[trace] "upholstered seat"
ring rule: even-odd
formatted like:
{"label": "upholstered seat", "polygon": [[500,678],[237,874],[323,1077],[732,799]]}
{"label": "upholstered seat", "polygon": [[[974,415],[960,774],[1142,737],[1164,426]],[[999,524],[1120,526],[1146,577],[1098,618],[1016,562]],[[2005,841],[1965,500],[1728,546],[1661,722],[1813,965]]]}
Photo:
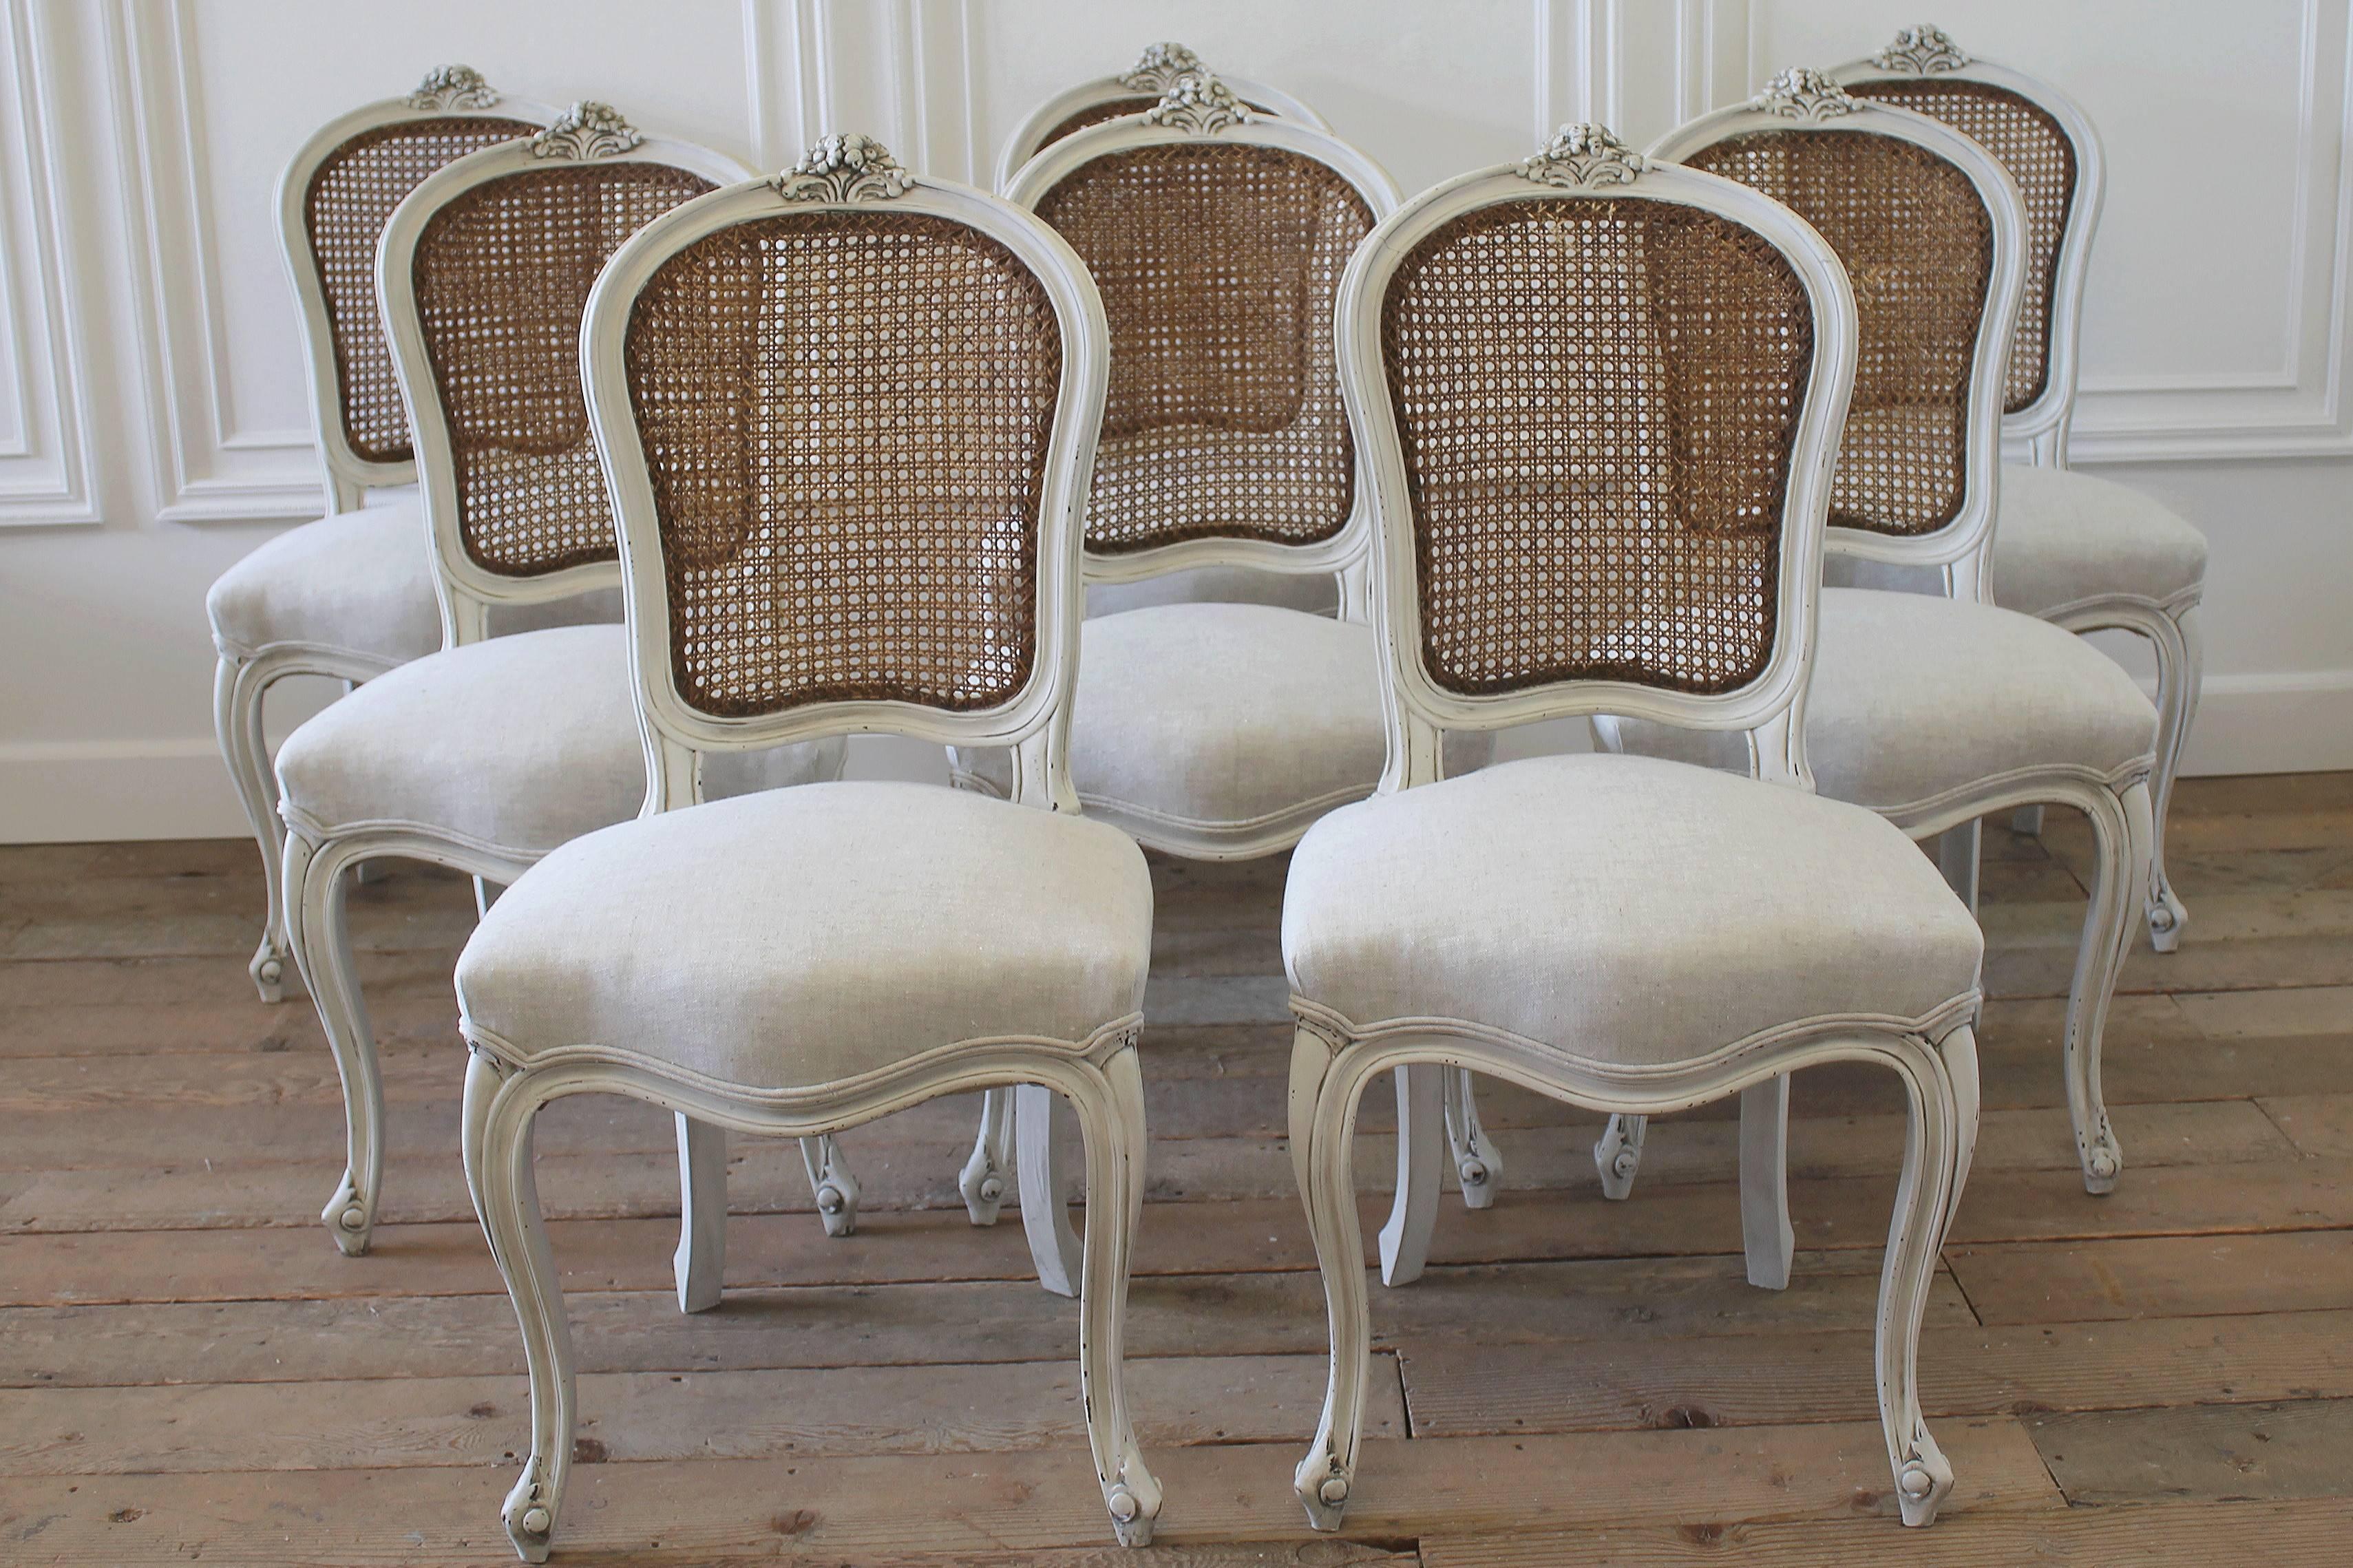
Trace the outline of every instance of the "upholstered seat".
{"label": "upholstered seat", "polygon": [[[1808,754],[1820,794],[1900,817],[2010,774],[2065,766],[2117,785],[2147,769],[2158,720],[2153,706],[2125,670],[2080,637],[2031,616],[1936,596],[1863,589],[1829,588],[1822,595],[1816,669],[1806,709]],[[1748,763],[1740,740],[1649,723],[1616,721],[1618,742],[1628,752],[1745,770]]]}
{"label": "upholstered seat", "polygon": [[[1303,825],[1330,806],[1371,794],[1386,754],[1371,627],[1257,604],[1179,603],[1092,618],[1083,624],[1071,745],[1073,781],[1083,804],[1147,835],[1273,829],[1289,820]],[[1010,787],[1010,761],[1002,751],[976,755],[973,773],[1001,795]]]}
{"label": "upholstered seat", "polygon": [[1761,1032],[1828,1016],[1924,1019],[1967,1002],[1977,988],[1982,937],[1913,842],[1875,812],[1656,758],[1589,755],[1531,758],[1344,808],[1321,821],[1295,849],[1284,899],[1284,945],[1293,989],[1363,1027],[1393,1018],[1449,1018],[1505,1031],[1590,1060],[1630,1066],[1687,1062]]}
{"label": "upholstered seat", "polygon": [[[576,836],[635,816],[647,791],[644,750],[632,701],[627,632],[618,625],[596,625],[497,637],[416,659],[368,683],[297,730],[279,753],[280,784],[288,821],[307,835],[321,838],[386,825],[413,827],[506,853],[538,856]],[[714,755],[705,785],[714,797],[835,776],[843,743],[834,741],[767,752]]]}
{"label": "upholstered seat", "polygon": [[1992,552],[1994,600],[2003,607],[2034,616],[2052,616],[2084,603],[2126,595],[2169,609],[2195,600],[2202,591],[2208,555],[2207,539],[2196,528],[2141,491],[2079,471],[2042,467],[2006,466],[2002,471],[1999,514]]}
{"label": "upholstered seat", "polygon": [[1086,595],[1087,614],[1097,617],[1155,605],[1201,601],[1272,605],[1329,616],[1338,607],[1337,584],[1329,574],[1283,574],[1230,565],[1185,569],[1131,582],[1090,584]]}
{"label": "upholstered seat", "polygon": [[[206,603],[216,647],[225,657],[242,659],[286,650],[386,668],[436,652],[444,643],[424,521],[413,490],[395,500],[300,525],[270,540],[234,563],[211,587]],[[618,589],[606,588],[562,600],[492,607],[490,626],[499,633],[560,626],[618,623],[623,614]]]}
{"label": "upholstered seat", "polygon": [[1110,826],[930,785],[859,781],[827,784],[679,810],[580,838],[548,857],[494,906],[467,946],[456,977],[468,1037],[525,1062],[581,1043],[636,1053],[738,1087],[779,1089],[848,1079],[941,1046],[1002,1037],[1081,1043],[1140,1010],[1150,949],[1153,891],[1141,851]]}
{"label": "upholstered seat", "polygon": [[277,535],[233,564],[213,584],[206,599],[216,645],[226,657],[250,658],[269,648],[293,647],[387,667],[431,653],[441,646],[442,633],[424,523],[413,491],[391,503],[318,519]]}

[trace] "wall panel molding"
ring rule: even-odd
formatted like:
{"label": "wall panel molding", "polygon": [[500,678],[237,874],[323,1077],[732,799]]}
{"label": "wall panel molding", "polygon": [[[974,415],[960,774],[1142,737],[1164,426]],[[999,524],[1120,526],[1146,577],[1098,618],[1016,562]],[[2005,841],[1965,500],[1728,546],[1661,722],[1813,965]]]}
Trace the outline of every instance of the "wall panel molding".
{"label": "wall panel molding", "polygon": [[754,146],[763,167],[783,168],[823,135],[852,132],[876,136],[914,172],[970,184],[980,183],[987,163],[978,145],[971,0],[865,0],[849,6],[821,0],[744,0],[744,35]]}
{"label": "wall panel molding", "polygon": [[32,0],[0,0],[0,95],[6,110],[0,152],[0,375],[7,379],[0,393],[0,526],[89,525],[102,521],[95,490],[87,335],[88,310],[82,268],[72,256],[65,195],[74,176],[65,154],[72,140],[58,122],[55,88],[64,70],[41,7]]}
{"label": "wall panel molding", "polygon": [[186,0],[116,0],[106,14],[114,68],[110,83],[111,107],[125,157],[121,177],[126,229],[132,237],[141,374],[151,414],[159,521],[189,522],[316,516],[325,504],[313,434],[308,427],[252,430],[240,426],[231,390],[203,120],[196,77],[193,17]]}

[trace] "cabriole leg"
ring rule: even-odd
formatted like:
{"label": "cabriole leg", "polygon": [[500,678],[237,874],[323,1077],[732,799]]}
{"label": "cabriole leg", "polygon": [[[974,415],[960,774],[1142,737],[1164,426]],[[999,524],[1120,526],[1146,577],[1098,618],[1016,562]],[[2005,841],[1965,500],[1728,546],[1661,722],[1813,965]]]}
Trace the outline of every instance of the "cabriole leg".
{"label": "cabriole leg", "polygon": [[[1292,1150],[1326,1297],[1331,1358],[1325,1402],[1314,1442],[1294,1471],[1294,1488],[1314,1530],[1339,1529],[1351,1489],[1368,1369],[1369,1317],[1361,1237],[1354,1198],[1350,1147],[1363,1080],[1345,1081],[1332,1074],[1333,1049],[1322,1035],[1303,1026],[1295,1036],[1289,1103]],[[1438,1089],[1434,1080],[1426,1092],[1435,1112]],[[1430,1128],[1428,1141],[1436,1149],[1436,1129]],[[1400,1102],[1412,1096],[1401,1082]]]}
{"label": "cabriole leg", "polygon": [[2131,939],[2132,914],[2143,909],[2152,828],[2148,787],[2137,782],[2119,796],[2094,791],[2088,814],[2095,840],[2093,884],[2069,998],[2063,1048],[2065,1079],[2085,1188],[2094,1195],[2112,1192],[2121,1169],[2121,1149],[2110,1127],[2102,1088],[2101,1064],[2105,1021],[2117,976]]}
{"label": "cabriole leg", "polygon": [[[1162,1504],[1162,1488],[1146,1465],[1134,1432],[1124,1397],[1123,1335],[1132,1254],[1142,1212],[1146,1131],[1142,1079],[1136,1054],[1131,1046],[1103,1063],[1101,1087],[1071,1098],[1083,1140],[1089,1209],[1081,1268],[1081,1380],[1090,1443],[1106,1505],[1119,1542],[1131,1548],[1149,1545]],[[1022,1085],[1024,1092],[1051,1093],[1037,1086]],[[1021,1117],[1032,1119],[1025,1103]]]}
{"label": "cabriole leg", "polygon": [[824,1227],[828,1237],[844,1237],[856,1234],[860,1185],[849,1171],[831,1134],[799,1139],[800,1152]]}
{"label": "cabriole leg", "polygon": [[1010,1089],[988,1089],[983,1095],[980,1124],[974,1149],[960,1174],[958,1184],[973,1226],[993,1226],[997,1221],[1008,1189],[1008,1175],[1012,1163],[1011,1123],[1013,1094]]}
{"label": "cabriole leg", "polygon": [[2150,789],[2152,819],[2149,879],[2145,909],[2152,946],[2160,952],[2177,952],[2188,911],[2169,882],[2165,865],[2165,843],[2171,797],[2186,739],[2199,705],[2203,672],[2202,617],[2200,608],[2192,604],[2164,623],[2167,631],[2152,639],[2158,657],[2158,701],[2159,722]]}
{"label": "cabriole leg", "polygon": [[1082,1244],[1069,1220],[1070,1195],[1056,1094],[1039,1085],[1019,1085],[1015,1087],[1013,1114],[1017,1141],[1016,1166],[1024,1228],[1042,1289],[1063,1297],[1077,1295],[1083,1277]]}
{"label": "cabriole leg", "polygon": [[674,1278],[681,1311],[692,1314],[716,1307],[723,1298],[727,1219],[727,1136],[724,1129],[679,1113],[675,1117],[681,1201],[681,1234],[674,1258]]}
{"label": "cabriole leg", "polygon": [[576,1396],[573,1351],[561,1289],[542,1219],[535,1181],[532,1134],[537,1109],[500,1095],[508,1071],[478,1050],[469,1063],[464,1102],[463,1141],[467,1174],[477,1209],[519,1320],[525,1347],[532,1401],[532,1449],[524,1468],[502,1505],[502,1520],[512,1543],[525,1562],[543,1563],[547,1558],[570,1463]]}
{"label": "cabriole leg", "polygon": [[[1934,1056],[1906,1052],[1899,1066],[1910,1100],[1905,1161],[1883,1266],[1875,1348],[1882,1422],[1904,1523],[1915,1528],[1930,1524],[1954,1483],[1953,1470],[1926,1428],[1917,1397],[1917,1350],[1924,1313],[1948,1219],[1957,1200],[1957,1153],[1964,1141],[1953,1087]],[[1947,1060],[1975,1052],[1965,1028],[1948,1037],[1940,1049]]]}
{"label": "cabriole leg", "polygon": [[1753,1286],[1776,1290],[1787,1288],[1794,1261],[1794,1232],[1788,1205],[1787,1146],[1789,1080],[1785,1073],[1749,1087],[1741,1095],[1740,1127],[1741,1214],[1747,1277]]}
{"label": "cabriole leg", "polygon": [[1973,818],[1938,836],[1938,866],[1945,879],[1974,917],[1978,911],[1981,839],[1981,819]]}
{"label": "cabriole leg", "polygon": [[1397,1183],[1391,1215],[1378,1236],[1384,1283],[1395,1288],[1417,1280],[1425,1268],[1435,1221],[1442,1172],[1444,1079],[1448,1069],[1437,1062],[1426,1062],[1397,1068],[1394,1076],[1397,1101]]}
{"label": "cabriole leg", "polygon": [[282,1000],[290,957],[282,863],[285,830],[277,810],[277,788],[263,728],[263,697],[267,683],[252,665],[223,656],[216,666],[214,708],[216,737],[232,782],[263,859],[267,904],[264,930],[248,968],[261,1000],[273,1005]]}
{"label": "cabriole leg", "polygon": [[1493,1204],[1503,1169],[1500,1153],[1484,1132],[1477,1111],[1473,1077],[1467,1068],[1449,1068],[1444,1072],[1444,1115],[1449,1142],[1464,1205],[1474,1211],[1488,1208]]}
{"label": "cabriole leg", "polygon": [[340,1249],[349,1257],[366,1252],[379,1200],[385,1129],[380,1069],[364,997],[356,980],[346,917],[347,858],[332,845],[313,845],[299,831],[287,834],[282,877],[294,918],[293,952],[335,1058],[343,1092],[347,1135],[347,1172],[321,1215]]}
{"label": "cabriole leg", "polygon": [[1630,1196],[1640,1166],[1647,1128],[1647,1115],[1612,1114],[1602,1136],[1592,1150],[1605,1198],[1622,1202]]}

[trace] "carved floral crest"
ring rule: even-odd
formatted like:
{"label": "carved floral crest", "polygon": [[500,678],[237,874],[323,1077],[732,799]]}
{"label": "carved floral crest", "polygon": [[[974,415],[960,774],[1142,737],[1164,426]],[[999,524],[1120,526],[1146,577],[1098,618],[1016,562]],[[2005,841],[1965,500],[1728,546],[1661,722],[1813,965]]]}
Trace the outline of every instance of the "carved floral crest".
{"label": "carved floral crest", "polygon": [[1118,79],[1121,85],[1139,92],[1165,93],[1179,78],[1190,74],[1207,74],[1207,68],[1192,50],[1179,43],[1161,42],[1146,46],[1134,68]]}
{"label": "carved floral crest", "polygon": [[855,133],[827,136],[809,149],[795,165],[772,182],[779,194],[788,200],[845,202],[886,200],[904,194],[915,182],[882,143],[871,138]]}
{"label": "carved floral crest", "polygon": [[1826,73],[1806,68],[1793,66],[1778,74],[1750,104],[1755,109],[1790,119],[1826,120],[1855,112],[1864,108],[1864,102],[1852,97]]}
{"label": "carved floral crest", "polygon": [[1517,173],[1533,182],[1566,188],[1631,184],[1648,165],[1644,157],[1631,149],[1605,126],[1588,121],[1562,125],[1544,149],[1521,163]]}
{"label": "carved floral crest", "polygon": [[1146,124],[1201,133],[1213,133],[1229,126],[1244,123],[1252,118],[1251,113],[1219,78],[1203,70],[1179,76],[1168,88],[1158,103],[1141,116]]}
{"label": "carved floral crest", "polygon": [[1926,23],[1899,29],[1893,42],[1873,55],[1873,63],[1883,70],[1905,72],[1919,76],[1963,68],[1972,61],[1940,27]]}
{"label": "carved floral crest", "polygon": [[499,101],[500,95],[475,68],[461,64],[438,67],[427,72],[416,89],[403,100],[407,107],[420,110],[481,110],[491,108]]}
{"label": "carved floral crest", "polygon": [[575,102],[531,140],[531,151],[536,158],[557,157],[582,160],[607,157],[637,148],[644,139],[611,105],[595,101]]}

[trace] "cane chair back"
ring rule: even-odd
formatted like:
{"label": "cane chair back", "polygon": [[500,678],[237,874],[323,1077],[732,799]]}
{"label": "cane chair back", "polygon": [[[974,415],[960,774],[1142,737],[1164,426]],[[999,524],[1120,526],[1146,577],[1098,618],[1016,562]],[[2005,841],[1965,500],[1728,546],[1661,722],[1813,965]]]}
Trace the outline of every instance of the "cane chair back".
{"label": "cane chair back", "polygon": [[581,317],[592,286],[609,256],[647,221],[750,173],[731,158],[688,143],[643,135],[607,105],[578,104],[535,137],[477,152],[433,174],[402,203],[385,231],[380,270],[381,302],[401,387],[412,410],[420,479],[449,645],[480,640],[490,605],[560,599],[618,582],[617,537],[580,384]]}
{"label": "cane chair back", "polygon": [[2002,167],[1968,138],[1926,116],[1850,96],[1819,71],[1787,70],[1749,104],[1708,115],[1667,135],[1651,155],[1732,178],[1789,205],[1825,237],[1843,261],[1859,310],[1858,366],[1830,507],[1830,549],[1839,552],[1943,569],[1948,593],[1984,599],[1994,513],[2006,362],[2023,279],[2023,205]]}
{"label": "cane chair back", "polygon": [[1973,138],[2002,165],[2019,189],[2027,216],[2024,291],[2010,353],[2003,434],[2033,442],[2039,458],[2061,466],[2074,395],[2081,308],[2087,261],[2102,201],[2105,157],[2094,126],[2078,104],[2048,82],[2018,71],[1970,58],[1936,27],[1901,28],[1891,46],[1831,73],[1852,95],[1924,113]]}
{"label": "cane chair back", "polygon": [[1054,227],[1083,259],[1099,286],[1113,338],[1112,377],[1086,524],[1087,567],[1092,581],[1130,581],[1187,567],[1237,564],[1283,573],[1330,573],[1360,557],[1368,531],[1332,344],[1333,301],[1348,258],[1396,201],[1394,187],[1376,164],[1324,131],[1252,114],[1216,78],[1187,76],[1148,113],[1092,127],[1063,139],[1019,171],[1008,195]]}
{"label": "cane chair back", "polygon": [[1801,721],[1830,478],[1855,363],[1854,305],[1834,252],[1788,209],[1734,182],[1645,160],[1599,126],[1573,125],[1525,162],[1462,176],[1413,199],[1379,227],[1348,268],[1339,301],[1339,351],[1350,416],[1364,447],[1377,530],[1373,578],[1391,742],[1385,791],[1439,778],[1437,733],[1576,715],[1632,713],[1704,728],[1748,730],[1758,775],[1807,785]]}
{"label": "cane chair back", "polygon": [[838,136],[819,144],[788,174],[721,192],[661,217],[618,252],[591,298],[583,340],[590,413],[617,503],[640,706],[652,774],[649,811],[691,802],[700,753],[879,730],[955,744],[1014,746],[1017,800],[1074,811],[1066,745],[1081,604],[1079,526],[1107,374],[1102,309],[1082,263],[1032,215],[966,186],[910,176],[878,142]]}
{"label": "cane chair back", "polygon": [[[1018,126],[1000,149],[995,174],[995,189],[1007,192],[1019,169],[1048,146],[1089,126],[1152,110],[1181,76],[1211,74],[1193,50],[1174,41],[1149,45],[1127,72],[1082,84],[1042,102]],[[1328,131],[1328,123],[1309,106],[1281,89],[1242,77],[1223,78],[1241,102],[1255,112]]]}
{"label": "cane chair back", "polygon": [[413,93],[355,109],[320,130],[293,156],[280,177],[279,202],[281,251],[297,299],[311,379],[313,422],[326,470],[329,510],[350,510],[364,489],[409,482],[416,477],[408,421],[379,313],[374,277],[378,242],[391,213],[418,183],[456,158],[541,131],[559,111],[551,106],[501,95],[468,66],[447,66],[429,72]]}

